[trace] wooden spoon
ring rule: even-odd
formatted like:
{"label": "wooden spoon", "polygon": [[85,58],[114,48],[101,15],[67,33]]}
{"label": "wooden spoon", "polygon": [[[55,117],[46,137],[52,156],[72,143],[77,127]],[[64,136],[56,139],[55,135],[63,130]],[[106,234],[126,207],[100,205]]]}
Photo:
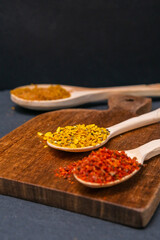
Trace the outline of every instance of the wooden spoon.
{"label": "wooden spoon", "polygon": [[107,140],[102,141],[101,143],[94,146],[85,147],[81,148],[72,148],[62,147],[54,145],[48,141],[47,142],[48,145],[53,148],[64,151],[73,152],[82,152],[91,151],[96,149],[102,146],[109,141],[109,139],[116,136],[120,134],[128,131],[134,129],[144,126],[160,121],[160,108],[158,109],[153,111],[145,114],[139,115],[141,116],[131,118],[127,120],[115,125],[108,128],[107,129],[110,133],[106,139]]}
{"label": "wooden spoon", "polygon": [[[41,101],[35,100],[26,100],[18,97],[13,94],[11,94],[11,100],[15,103],[25,108],[37,110],[50,110],[64,108],[76,106],[86,103],[94,102],[108,99],[108,97],[114,94],[124,94],[138,96],[148,96],[155,97],[160,96],[160,84],[152,84],[150,85],[143,85],[123,86],[119,87],[99,88],[89,88],[77,87],[73,86],[61,85],[65,89],[70,92],[71,96],[68,98],[56,100],[39,100]],[[38,84],[37,87],[41,87],[46,88],[50,86],[49,84]],[[33,85],[27,85],[29,86],[24,86],[18,88],[27,87],[32,88],[35,86]]]}
{"label": "wooden spoon", "polygon": [[[144,161],[149,159],[159,154],[160,154],[160,139],[156,140],[154,140],[139,147],[134,149],[125,151],[125,152],[130,158],[136,157],[138,162],[143,165],[143,163]],[[135,171],[119,180],[114,181],[107,183],[101,184],[97,183],[93,183],[82,180],[75,174],[74,173],[74,177],[76,178],[76,180],[88,187],[95,188],[100,188],[109,187],[115,185],[116,185],[127,180],[137,173],[140,170],[135,170]]]}

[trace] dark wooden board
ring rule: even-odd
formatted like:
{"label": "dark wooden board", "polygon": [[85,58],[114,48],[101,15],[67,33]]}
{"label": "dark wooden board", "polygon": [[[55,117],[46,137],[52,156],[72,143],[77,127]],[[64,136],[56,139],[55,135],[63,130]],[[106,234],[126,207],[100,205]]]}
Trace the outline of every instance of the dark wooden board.
{"label": "dark wooden board", "polygon": [[[27,122],[4,137],[0,141],[0,193],[65,209],[88,215],[135,227],[142,227],[146,226],[158,206],[160,199],[160,156],[155,157],[148,161],[145,166],[133,177],[127,181],[119,185],[113,187],[102,189],[91,189],[86,187],[75,181],[72,185],[66,180],[55,176],[54,170],[61,166],[65,166],[71,162],[80,159],[90,153],[70,153],[58,151],[50,148],[44,148],[37,135],[38,131],[42,132],[53,131],[59,126],[71,125],[76,124],[83,123],[87,124],[94,123],[100,126],[108,127],[134,116],[150,111],[151,105],[151,100],[146,98],[126,96],[117,96],[109,98],[109,110],[94,110],[72,109],[56,111],[41,114]],[[110,140],[105,146],[111,149],[124,150],[132,149],[152,140],[160,138],[160,123],[156,123],[118,136]]]}

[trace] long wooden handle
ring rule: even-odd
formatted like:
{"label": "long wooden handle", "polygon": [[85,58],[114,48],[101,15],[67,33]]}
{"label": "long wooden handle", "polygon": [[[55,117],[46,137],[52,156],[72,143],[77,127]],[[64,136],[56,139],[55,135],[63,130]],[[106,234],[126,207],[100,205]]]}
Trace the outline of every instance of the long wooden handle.
{"label": "long wooden handle", "polygon": [[160,154],[160,139],[156,139],[158,140],[154,140],[141,146],[138,148],[137,149],[140,153],[142,157],[142,165],[143,163],[143,162],[159,154]]}
{"label": "long wooden handle", "polygon": [[110,137],[113,137],[120,134],[128,131],[134,129],[151,124],[160,121],[160,108],[156,110],[145,114],[143,114],[137,117],[131,118],[127,120],[113,126],[108,128],[111,134],[110,133]]}
{"label": "long wooden handle", "polygon": [[88,96],[88,103],[90,100],[90,102],[99,100],[103,100],[108,99],[108,97],[114,94],[123,94],[136,96],[153,97],[159,97],[160,95],[160,84],[158,83],[154,84],[146,85],[140,85],[122,86],[117,87],[101,88],[85,88],[84,94],[86,93]]}

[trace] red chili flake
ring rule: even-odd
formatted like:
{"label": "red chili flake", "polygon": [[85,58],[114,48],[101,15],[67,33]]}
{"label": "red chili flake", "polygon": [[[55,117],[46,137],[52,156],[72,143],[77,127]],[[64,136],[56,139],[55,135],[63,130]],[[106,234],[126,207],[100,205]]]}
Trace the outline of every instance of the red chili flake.
{"label": "red chili flake", "polygon": [[95,151],[91,152],[91,154],[87,157],[83,158],[81,162],[79,162],[74,170],[74,173],[81,179],[88,182],[104,184],[109,182],[119,180],[124,177],[130,174],[134,171],[139,169],[141,165],[142,164],[139,164],[135,157],[133,158],[128,157],[126,153],[123,151],[111,150],[107,149],[104,147],[95,152]]}
{"label": "red chili flake", "polygon": [[66,179],[72,184],[74,183],[73,179],[72,178],[73,174],[73,170],[76,166],[78,162],[73,162],[73,163],[68,165],[65,167],[58,167],[60,168],[55,170],[55,174],[58,178],[59,177]]}
{"label": "red chili flake", "polygon": [[81,179],[88,182],[104,184],[109,182],[118,180],[130,174],[134,171],[139,169],[141,165],[137,162],[136,158],[132,158],[128,157],[126,153],[123,151],[111,150],[107,149],[104,147],[105,148],[101,148],[97,151],[92,151],[89,155],[88,157],[84,157],[83,159],[66,166],[67,167],[61,167],[57,170],[55,172],[56,176],[61,177],[68,180],[73,183],[71,179],[74,173]]}

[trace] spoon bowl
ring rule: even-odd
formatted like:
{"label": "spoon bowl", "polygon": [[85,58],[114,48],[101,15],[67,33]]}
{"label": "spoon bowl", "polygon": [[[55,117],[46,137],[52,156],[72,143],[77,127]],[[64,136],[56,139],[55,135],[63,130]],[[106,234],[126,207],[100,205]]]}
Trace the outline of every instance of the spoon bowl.
{"label": "spoon bowl", "polygon": [[[144,161],[149,159],[159,154],[160,154],[160,139],[156,139],[158,140],[154,140],[139,147],[134,149],[125,151],[125,152],[129,158],[130,156],[131,158],[136,157],[139,164],[140,163],[142,166]],[[88,187],[93,188],[99,188],[110,187],[121,183],[127,180],[136,174],[140,169],[133,171],[132,173],[124,177],[119,180],[112,181],[107,183],[100,184],[98,183],[94,183],[86,181],[85,181],[80,178],[75,174],[73,174],[76,180],[82,184]]]}
{"label": "spoon bowl", "polygon": [[48,146],[50,146],[52,148],[63,151],[70,152],[85,152],[94,150],[101,147],[102,146],[107,143],[110,138],[110,136],[108,136],[105,141],[102,141],[101,143],[94,146],[90,146],[81,148],[72,148],[62,147],[55,145],[48,141],[47,142]]}
{"label": "spoon bowl", "polygon": [[[20,98],[15,95],[11,93],[10,97],[13,102],[20,106],[28,109],[39,110],[44,110],[42,111],[51,110],[65,108],[77,106],[82,104],[94,102],[108,99],[108,97],[114,94],[124,94],[138,96],[150,96],[155,97],[160,96],[160,84],[153,84],[149,85],[141,85],[123,86],[119,87],[97,88],[90,88],[80,87],[65,85],[61,85],[63,88],[70,92],[71,96],[67,98],[55,100],[28,100],[21,98]],[[37,87],[46,88],[47,88],[52,85],[50,84],[38,84]],[[32,88],[35,86],[33,85],[29,85],[25,86],[22,86],[17,88],[22,88],[26,87],[28,88]],[[52,84],[53,87],[56,84]]]}
{"label": "spoon bowl", "polygon": [[81,148],[71,148],[63,147],[55,145],[48,141],[47,142],[47,143],[49,146],[58,150],[70,152],[85,152],[94,150],[102,146],[108,142],[111,138],[116,136],[122,133],[138,128],[160,121],[160,108],[156,110],[148,113],[146,113],[137,117],[134,117],[115,125],[111,127],[107,128],[107,130],[110,133],[105,140],[101,142],[101,143],[94,146],[90,146]]}

